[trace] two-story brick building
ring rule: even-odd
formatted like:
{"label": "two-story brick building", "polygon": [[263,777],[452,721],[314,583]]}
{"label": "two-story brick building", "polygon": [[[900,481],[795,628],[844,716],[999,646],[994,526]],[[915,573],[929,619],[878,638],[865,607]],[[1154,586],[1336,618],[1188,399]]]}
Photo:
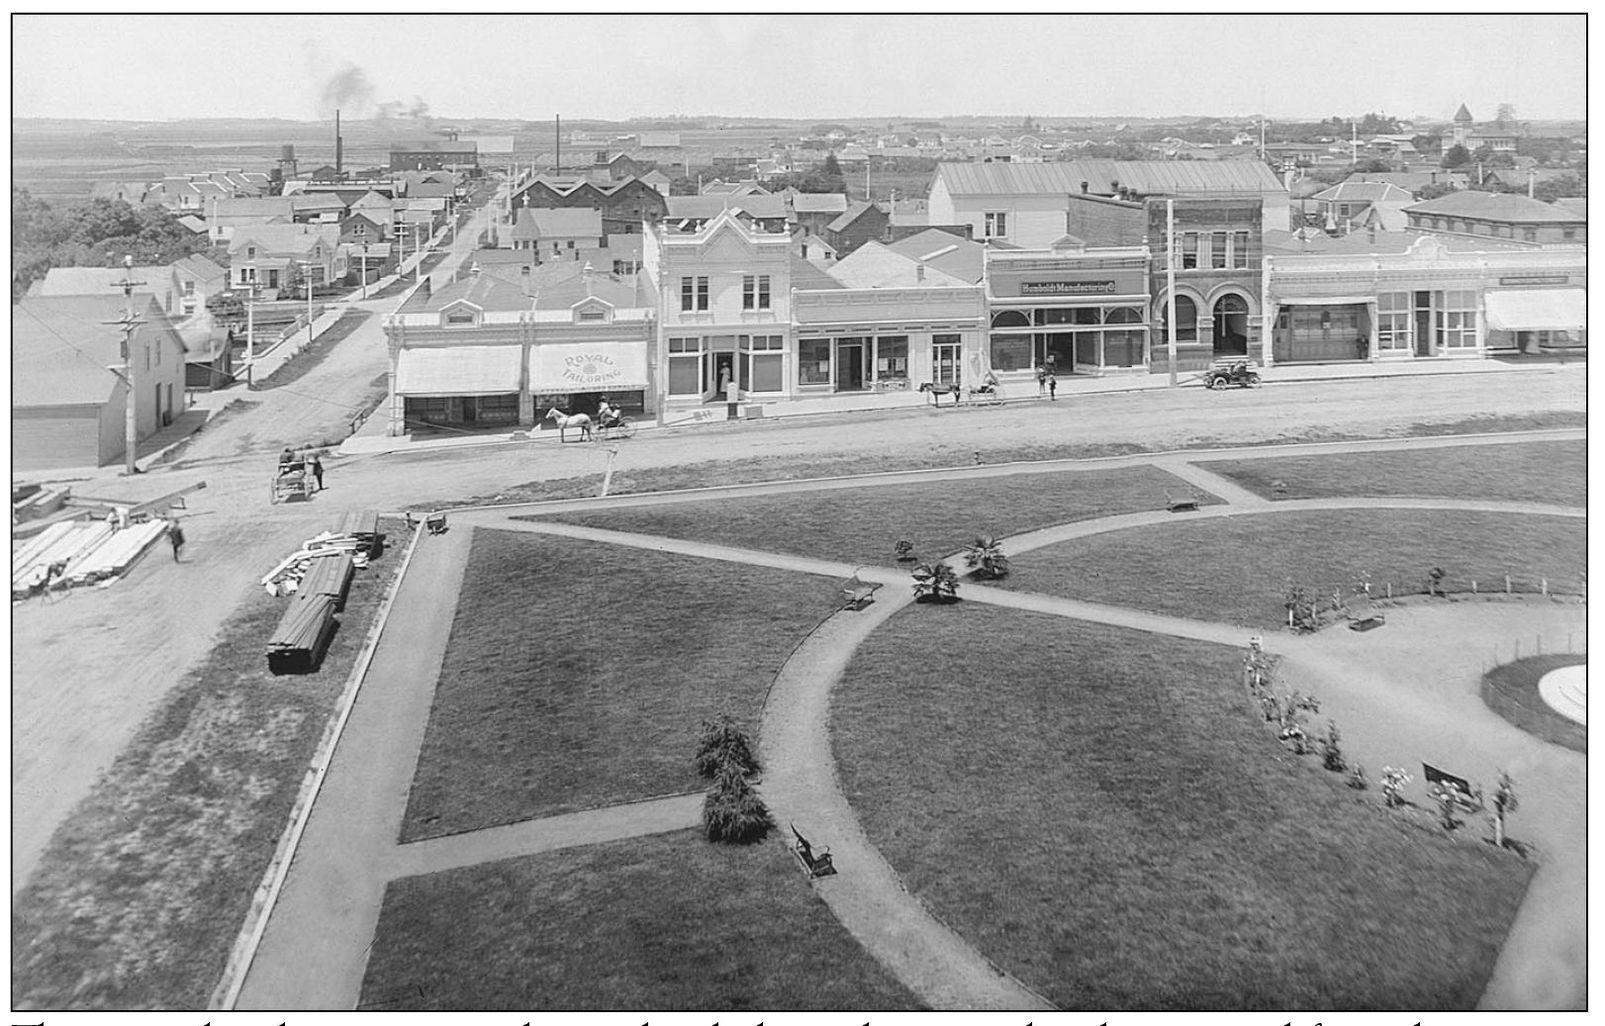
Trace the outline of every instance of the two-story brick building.
{"label": "two-story brick building", "polygon": [[1037,368],[1045,367],[1058,376],[1144,370],[1150,365],[1148,345],[1152,297],[1149,290],[1150,252],[1147,246],[1087,247],[1075,239],[1062,238],[1053,246],[1042,249],[988,249],[985,253],[985,281],[990,317],[986,361],[1005,386],[1032,387]]}

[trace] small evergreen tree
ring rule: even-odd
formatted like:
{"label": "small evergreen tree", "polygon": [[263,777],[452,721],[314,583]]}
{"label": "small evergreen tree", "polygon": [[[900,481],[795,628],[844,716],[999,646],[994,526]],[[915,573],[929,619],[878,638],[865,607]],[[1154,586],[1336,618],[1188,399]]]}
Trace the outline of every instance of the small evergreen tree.
{"label": "small evergreen tree", "polygon": [[728,713],[722,713],[712,719],[703,721],[694,758],[699,775],[713,780],[725,766],[733,767],[744,776],[757,771],[758,763],[747,734]]}
{"label": "small evergreen tree", "polygon": [[714,786],[705,799],[703,809],[703,821],[705,833],[709,840],[724,843],[749,844],[761,840],[774,824],[772,816],[756,791],[735,765],[726,763],[719,771]]}

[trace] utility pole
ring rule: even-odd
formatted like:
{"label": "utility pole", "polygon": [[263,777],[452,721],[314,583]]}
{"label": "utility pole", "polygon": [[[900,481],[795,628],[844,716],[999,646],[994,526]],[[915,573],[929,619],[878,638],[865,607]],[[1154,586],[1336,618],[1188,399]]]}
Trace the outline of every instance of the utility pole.
{"label": "utility pole", "polygon": [[124,315],[120,320],[103,323],[119,325],[125,334],[121,345],[122,369],[112,368],[112,372],[122,380],[126,387],[125,412],[125,474],[132,475],[139,472],[136,465],[137,431],[137,405],[136,364],[132,348],[133,338],[136,328],[144,322],[135,316],[131,297],[134,288],[146,282],[131,279],[133,260],[132,255],[124,255],[124,279],[114,284],[122,288],[125,301]]}
{"label": "utility pole", "polygon": [[309,348],[313,340],[313,287],[311,271],[314,264],[310,261],[300,261],[299,264],[302,268],[303,274],[303,284],[306,291],[307,305],[307,321],[308,335],[307,344]]}
{"label": "utility pole", "polygon": [[246,385],[247,391],[253,390],[254,384],[254,304],[256,292],[255,270],[253,267],[252,272],[253,277],[247,283],[247,295],[246,299],[247,321]]}
{"label": "utility pole", "polygon": [[1167,219],[1166,224],[1167,290],[1167,351],[1169,366],[1169,387],[1177,387],[1177,336],[1176,313],[1175,266],[1174,199],[1167,199],[1166,204]]}

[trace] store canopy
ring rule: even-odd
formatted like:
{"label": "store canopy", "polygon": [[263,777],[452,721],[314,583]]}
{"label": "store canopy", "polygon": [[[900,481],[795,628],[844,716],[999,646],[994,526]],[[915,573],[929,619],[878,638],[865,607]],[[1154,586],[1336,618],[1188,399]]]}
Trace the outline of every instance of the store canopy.
{"label": "store canopy", "polygon": [[395,394],[414,397],[484,396],[516,393],[520,391],[520,361],[522,350],[520,346],[450,346],[452,347],[407,349],[399,354],[395,385]]}
{"label": "store canopy", "polygon": [[1341,296],[1337,297],[1307,297],[1275,298],[1274,302],[1281,306],[1343,305],[1352,305],[1369,304],[1376,301],[1376,296]]}
{"label": "store canopy", "polygon": [[1503,291],[1490,290],[1485,293],[1487,322],[1490,329],[1508,331],[1578,331],[1586,329],[1587,315],[1585,289],[1524,289]]}
{"label": "store canopy", "polygon": [[648,386],[647,367],[647,345],[645,341],[537,345],[531,348],[529,359],[530,388],[533,392],[543,394],[561,393],[646,390]]}

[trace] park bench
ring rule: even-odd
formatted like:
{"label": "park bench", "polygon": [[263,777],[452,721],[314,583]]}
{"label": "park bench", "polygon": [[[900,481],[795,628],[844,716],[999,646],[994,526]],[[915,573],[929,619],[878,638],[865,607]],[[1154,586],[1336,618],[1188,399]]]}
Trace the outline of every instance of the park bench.
{"label": "park bench", "polygon": [[882,585],[877,582],[867,582],[858,577],[856,570],[854,575],[840,585],[845,609],[860,610],[874,601],[874,594]]}
{"label": "park bench", "polygon": [[828,847],[816,853],[808,840],[791,823],[790,827],[795,839],[793,853],[806,873],[812,878],[835,875],[836,871]]}
{"label": "park bench", "polygon": [[1482,799],[1475,793],[1467,780],[1441,770],[1423,762],[1423,777],[1431,790],[1448,796],[1455,806],[1468,814],[1480,811],[1483,807]]}
{"label": "park bench", "polygon": [[1200,505],[1200,499],[1197,495],[1173,497],[1167,492],[1164,497],[1167,511],[1172,512],[1197,511]]}

